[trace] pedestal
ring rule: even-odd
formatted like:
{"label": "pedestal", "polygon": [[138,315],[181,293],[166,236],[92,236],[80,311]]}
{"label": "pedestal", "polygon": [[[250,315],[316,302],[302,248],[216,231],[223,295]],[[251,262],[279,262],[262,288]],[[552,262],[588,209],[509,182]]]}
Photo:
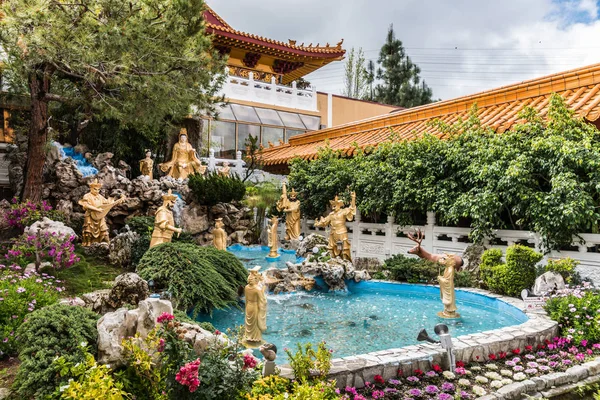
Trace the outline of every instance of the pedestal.
{"label": "pedestal", "polygon": [[262,375],[265,377],[270,375],[274,375],[276,372],[276,363],[273,361],[265,361],[263,367]]}

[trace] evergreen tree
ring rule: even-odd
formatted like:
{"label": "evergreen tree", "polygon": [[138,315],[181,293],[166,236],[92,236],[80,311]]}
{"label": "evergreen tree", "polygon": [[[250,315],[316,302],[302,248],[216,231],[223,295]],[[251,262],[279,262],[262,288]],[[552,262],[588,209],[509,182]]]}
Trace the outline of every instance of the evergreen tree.
{"label": "evergreen tree", "polygon": [[344,86],[342,93],[345,96],[358,99],[365,99],[369,96],[368,89],[368,73],[365,64],[365,57],[362,48],[359,48],[357,52],[352,48],[347,59],[345,67]]}
{"label": "evergreen tree", "polygon": [[402,42],[396,38],[392,24],[388,31],[386,42],[381,48],[378,63],[380,67],[377,72],[377,78],[383,82],[375,87],[375,100],[387,104],[396,105],[404,107],[413,107],[432,102],[432,91],[419,76],[420,68],[415,64],[405,52]]}
{"label": "evergreen tree", "polygon": [[365,100],[373,101],[375,97],[374,89],[373,85],[375,80],[376,72],[375,68],[375,64],[373,60],[369,60],[367,64],[367,76],[368,94]]}
{"label": "evergreen tree", "polygon": [[23,197],[35,201],[41,200],[42,188],[42,177],[49,126],[52,118],[52,104],[62,104],[75,111],[73,120],[78,130],[83,130],[91,121],[106,118],[117,121],[126,127],[149,126],[169,120],[181,120],[192,112],[192,104],[198,110],[211,110],[223,78],[224,61],[212,47],[211,39],[205,32],[205,23],[203,17],[204,4],[202,0],[79,0],[70,2],[41,0],[3,0],[0,4],[0,45],[6,53],[4,70],[14,91],[30,94],[31,118],[29,126],[28,158]]}

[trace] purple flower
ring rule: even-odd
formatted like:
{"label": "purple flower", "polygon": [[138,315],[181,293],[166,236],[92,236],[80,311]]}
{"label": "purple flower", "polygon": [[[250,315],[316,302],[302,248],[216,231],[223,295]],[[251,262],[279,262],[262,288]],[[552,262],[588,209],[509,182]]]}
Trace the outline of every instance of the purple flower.
{"label": "purple flower", "polygon": [[561,362],[565,365],[568,365],[572,364],[572,361],[568,359],[565,359]]}
{"label": "purple flower", "polygon": [[22,293],[26,291],[26,289],[22,287],[18,287],[16,290],[17,293]]}
{"label": "purple flower", "polygon": [[447,392],[451,392],[452,394],[455,390],[455,388],[454,384],[448,382],[444,382],[441,386],[442,391]]}
{"label": "purple flower", "polygon": [[393,385],[400,385],[401,383],[401,381],[394,379],[390,379],[388,382]]}
{"label": "purple flower", "polygon": [[434,371],[429,371],[424,375],[429,378],[436,377],[437,375],[438,374]]}
{"label": "purple flower", "polygon": [[521,366],[517,366],[519,365],[515,366],[514,365],[513,370],[517,372],[522,371],[523,371],[524,368]]}
{"label": "purple flower", "polygon": [[419,378],[415,376],[409,376],[407,379],[408,382],[415,383],[419,382]]}
{"label": "purple flower", "polygon": [[409,395],[413,396],[414,397],[421,397],[422,395],[422,391],[418,389],[414,388],[409,390]]}
{"label": "purple flower", "polygon": [[438,396],[437,400],[452,400],[453,398],[453,396],[449,394],[445,393],[440,393]]}
{"label": "purple flower", "polygon": [[464,391],[461,391],[460,394],[461,399],[470,399],[471,397],[472,396],[468,393]]}
{"label": "purple flower", "polygon": [[426,385],[425,391],[429,394],[434,394],[439,392],[439,388],[437,386],[433,385],[428,385],[427,387]]}

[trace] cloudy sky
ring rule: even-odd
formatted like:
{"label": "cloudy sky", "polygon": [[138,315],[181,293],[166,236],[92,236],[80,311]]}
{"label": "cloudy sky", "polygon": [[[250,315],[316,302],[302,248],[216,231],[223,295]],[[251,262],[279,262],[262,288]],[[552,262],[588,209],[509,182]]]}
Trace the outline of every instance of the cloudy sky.
{"label": "cloudy sky", "polygon": [[[408,54],[421,68],[423,78],[432,89],[436,98],[446,99],[469,94],[532,78],[600,62],[600,0],[377,0],[207,0],[208,4],[234,28],[283,41],[294,39],[301,43],[336,43],[343,37],[345,49],[362,47],[368,59],[376,60],[389,25],[393,24],[396,35],[403,43]],[[342,90],[344,61],[333,63],[307,76],[318,90],[340,94]]]}

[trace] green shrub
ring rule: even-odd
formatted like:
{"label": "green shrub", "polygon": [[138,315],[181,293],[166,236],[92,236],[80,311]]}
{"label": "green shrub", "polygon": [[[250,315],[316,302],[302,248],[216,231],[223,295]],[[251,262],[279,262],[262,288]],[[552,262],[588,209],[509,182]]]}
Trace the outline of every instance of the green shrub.
{"label": "green shrub", "polygon": [[134,216],[136,217],[129,218],[126,222],[130,229],[135,232],[141,235],[151,235],[154,227],[154,217],[150,216]]}
{"label": "green shrub", "polygon": [[178,321],[197,325],[206,330],[210,332],[214,332],[216,329],[212,323],[208,322],[199,322],[191,318],[184,312],[180,310],[174,310],[174,315]]}
{"label": "green shrub", "polygon": [[522,290],[531,288],[535,282],[536,274],[536,265],[543,257],[543,255],[528,247],[520,245],[509,246],[506,252],[506,264],[501,261],[502,252],[497,249],[491,249],[484,252],[480,268],[482,278],[489,289],[495,292],[512,296],[518,296]]}
{"label": "green shrub", "polygon": [[96,323],[98,319],[98,315],[82,307],[55,304],[36,311],[21,325],[17,332],[19,339],[19,356],[21,363],[13,388],[19,398],[44,398],[52,394],[58,386],[65,384],[70,377],[57,375],[53,360],[57,357],[64,356],[64,361],[74,363],[85,362],[85,354],[80,345],[84,342],[95,350],[97,339],[97,332]]}
{"label": "green shrub", "polygon": [[19,327],[23,322],[33,311],[54,303],[58,301],[59,295],[59,290],[63,291],[62,287],[54,281],[56,280],[52,277],[34,275],[28,278],[16,273],[7,272],[0,276],[0,359],[5,355],[11,356],[15,354],[17,350],[17,342],[15,333]]}
{"label": "green shrub", "polygon": [[401,281],[412,283],[424,282],[423,283],[435,282],[440,271],[440,267],[437,263],[418,258],[408,257],[401,254],[397,254],[386,260],[384,264],[383,269],[390,271],[390,277],[392,280]]}
{"label": "green shrub", "polygon": [[[264,377],[254,382],[252,388],[251,393],[247,395],[248,400],[264,400],[277,395],[284,394],[290,390],[291,382],[290,380],[276,375],[269,375],[271,376]],[[265,397],[270,395],[271,397]]]}
{"label": "green shrub", "polygon": [[[184,311],[192,310],[195,315],[202,312],[210,312],[215,308],[224,308],[237,303],[237,289],[240,284],[246,284],[247,271],[242,271],[243,265],[237,260],[230,259],[232,263],[215,262],[212,252],[198,246],[186,243],[164,243],[148,250],[139,262],[137,269],[140,276],[147,281],[153,280],[155,289],[168,291],[172,297],[177,308]],[[227,252],[220,252],[222,258],[229,257]],[[227,280],[234,276],[234,280]]]}
{"label": "green shrub", "polygon": [[568,258],[554,260],[549,258],[547,265],[545,267],[545,271],[548,272],[549,271],[559,273],[567,283],[572,284],[577,284],[581,282],[581,279],[576,269],[580,262],[571,258],[567,257]]}
{"label": "green shrub", "polygon": [[241,201],[244,197],[246,188],[242,180],[236,175],[229,177],[222,176],[215,172],[211,172],[205,175],[197,174],[190,175],[188,185],[193,195],[197,202],[203,205],[212,206],[218,203],[228,203],[234,201]]}
{"label": "green shrub", "polygon": [[474,281],[475,281],[472,274],[468,271],[459,271],[455,273],[454,283],[456,287],[473,287],[474,285]]}
{"label": "green shrub", "polygon": [[567,337],[568,335],[572,336],[577,343],[582,340],[586,340],[590,343],[596,343],[600,342],[600,312],[600,294],[596,291],[590,290],[583,292],[578,288],[576,288],[564,297],[552,297],[546,304],[545,308],[548,314],[553,320],[557,321],[561,330],[561,336]]}
{"label": "green shrub", "polygon": [[320,342],[315,350],[310,342],[303,345],[297,342],[297,351],[293,354],[290,349],[284,349],[288,357],[290,365],[293,370],[295,379],[301,382],[316,381],[325,379],[331,367],[332,351],[326,348],[326,342]]}
{"label": "green shrub", "polygon": [[150,245],[151,239],[150,235],[146,234],[142,235],[133,243],[131,251],[131,258],[132,266],[137,266],[139,262],[148,250]]}

